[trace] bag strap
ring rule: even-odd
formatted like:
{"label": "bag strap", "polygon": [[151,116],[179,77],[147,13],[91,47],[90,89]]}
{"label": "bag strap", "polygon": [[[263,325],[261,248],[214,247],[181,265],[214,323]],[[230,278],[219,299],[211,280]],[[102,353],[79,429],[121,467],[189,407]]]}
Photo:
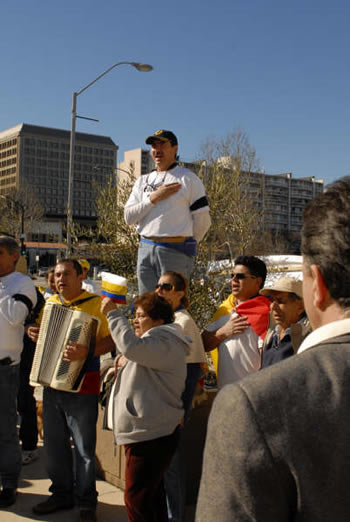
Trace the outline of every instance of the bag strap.
{"label": "bag strap", "polygon": [[63,300],[61,295],[59,293],[58,295],[59,299],[62,305],[63,306],[67,308],[74,307],[72,306],[77,306],[92,299],[100,297],[96,295],[95,295],[80,299],[69,304],[66,304]]}

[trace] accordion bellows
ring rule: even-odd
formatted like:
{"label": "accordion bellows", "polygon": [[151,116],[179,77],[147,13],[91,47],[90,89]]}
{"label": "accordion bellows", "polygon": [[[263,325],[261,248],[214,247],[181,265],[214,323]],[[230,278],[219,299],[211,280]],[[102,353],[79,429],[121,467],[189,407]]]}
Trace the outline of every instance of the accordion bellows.
{"label": "accordion bellows", "polygon": [[[43,385],[62,391],[75,392],[79,391],[85,372],[86,363],[94,354],[96,335],[99,324],[99,319],[86,313],[70,309],[54,303],[46,303],[44,310],[30,376],[30,384],[34,386]],[[67,362],[63,360],[63,351],[70,340],[89,347],[87,358],[82,360]]]}
{"label": "accordion bellows", "polygon": [[126,278],[107,272],[102,272],[101,277],[102,281],[101,290],[101,297],[109,297],[113,299],[116,303],[126,304],[127,284]]}

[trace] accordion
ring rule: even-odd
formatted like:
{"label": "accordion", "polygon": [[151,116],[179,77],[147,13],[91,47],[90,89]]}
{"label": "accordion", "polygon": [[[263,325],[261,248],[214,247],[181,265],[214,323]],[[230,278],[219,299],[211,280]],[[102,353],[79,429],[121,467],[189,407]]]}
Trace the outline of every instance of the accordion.
{"label": "accordion", "polygon": [[[99,319],[86,313],[75,310],[53,303],[46,303],[44,310],[30,376],[30,384],[34,386],[43,385],[62,391],[75,392],[79,391],[88,363],[94,355],[97,329],[99,325]],[[68,362],[63,360],[63,353],[69,341],[77,342],[88,347],[88,353],[86,359]]]}

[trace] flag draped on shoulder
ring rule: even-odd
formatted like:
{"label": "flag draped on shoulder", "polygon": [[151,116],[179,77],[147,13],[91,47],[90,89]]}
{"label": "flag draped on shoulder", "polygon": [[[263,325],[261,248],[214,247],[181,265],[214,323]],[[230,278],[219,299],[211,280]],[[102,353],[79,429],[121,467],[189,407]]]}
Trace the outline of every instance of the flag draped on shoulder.
{"label": "flag draped on shoulder", "polygon": [[[241,303],[235,307],[235,297],[231,294],[226,300],[222,302],[218,309],[215,313],[211,321],[211,323],[226,315],[230,316],[234,311],[240,316],[245,316],[250,326],[262,340],[265,338],[269,325],[270,301],[267,297],[259,295]],[[217,373],[218,363],[218,348],[216,348],[210,352],[216,373]]]}

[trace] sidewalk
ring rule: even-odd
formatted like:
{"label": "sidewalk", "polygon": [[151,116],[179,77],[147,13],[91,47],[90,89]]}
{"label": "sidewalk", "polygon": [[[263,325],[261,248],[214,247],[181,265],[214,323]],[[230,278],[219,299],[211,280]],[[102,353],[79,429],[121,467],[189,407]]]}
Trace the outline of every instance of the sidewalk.
{"label": "sidewalk", "polygon": [[[32,511],[32,507],[45,499],[50,494],[48,490],[51,481],[47,478],[45,468],[44,451],[42,447],[39,447],[39,459],[31,464],[23,467],[18,492],[17,500],[14,505],[5,510],[0,510],[0,521],[5,522],[38,520],[48,522],[76,522],[78,517],[78,509],[59,511],[53,514],[43,516],[35,515]],[[127,518],[124,506],[123,496],[123,492],[117,488],[101,480],[97,480],[97,488],[99,495],[98,500],[99,500],[97,512],[98,522],[127,522]]]}
{"label": "sidewalk", "polygon": [[[48,489],[50,485],[50,481],[47,477],[45,470],[44,451],[42,447],[39,447],[39,459],[31,464],[23,467],[18,492],[17,500],[14,505],[6,509],[0,511],[0,522],[27,521],[58,522],[76,522],[78,518],[78,512],[77,508],[69,510],[59,511],[50,515],[40,516],[32,513],[32,507],[45,499],[49,494]],[[98,522],[127,522],[127,517],[124,506],[123,491],[112,485],[102,480],[97,480],[97,490],[99,494],[98,501],[97,516]],[[188,506],[186,509],[186,522],[193,522],[194,518],[194,506]]]}

